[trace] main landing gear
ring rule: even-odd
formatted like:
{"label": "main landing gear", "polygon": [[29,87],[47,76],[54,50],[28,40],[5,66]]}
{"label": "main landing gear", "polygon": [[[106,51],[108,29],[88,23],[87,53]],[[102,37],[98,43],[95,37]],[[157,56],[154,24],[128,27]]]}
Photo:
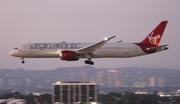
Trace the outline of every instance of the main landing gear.
{"label": "main landing gear", "polygon": [[89,54],[85,54],[85,56],[87,59],[86,61],[85,59],[85,64],[93,65],[94,63],[95,62],[91,61],[91,58]]}
{"label": "main landing gear", "polygon": [[25,62],[23,57],[19,58],[22,59],[22,64],[26,63]]}
{"label": "main landing gear", "polygon": [[89,60],[85,60],[85,64],[93,65],[95,63],[93,61]]}

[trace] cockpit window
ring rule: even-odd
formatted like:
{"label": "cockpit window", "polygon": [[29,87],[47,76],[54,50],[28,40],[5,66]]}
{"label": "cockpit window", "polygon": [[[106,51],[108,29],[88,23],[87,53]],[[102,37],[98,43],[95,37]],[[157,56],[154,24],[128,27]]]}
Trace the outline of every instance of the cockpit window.
{"label": "cockpit window", "polygon": [[13,49],[17,50],[19,48],[16,47]]}

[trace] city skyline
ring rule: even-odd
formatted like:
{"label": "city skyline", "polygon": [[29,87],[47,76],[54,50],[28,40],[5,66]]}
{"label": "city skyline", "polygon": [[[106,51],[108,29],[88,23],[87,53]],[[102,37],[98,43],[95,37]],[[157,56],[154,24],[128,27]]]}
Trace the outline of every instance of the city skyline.
{"label": "city skyline", "polygon": [[169,44],[169,50],[160,53],[156,53],[148,56],[144,56],[126,59],[93,59],[96,64],[92,67],[101,68],[111,68],[113,69],[119,67],[140,67],[165,68],[180,69],[180,65],[179,63],[180,59],[179,55],[180,49],[177,48],[180,39],[178,38],[180,23],[180,15],[178,10],[180,9],[180,1],[176,0],[172,1],[167,0],[137,1],[132,1],[114,0],[116,1],[103,0],[95,1],[97,0],[85,1],[81,0],[77,1],[35,1],[37,0],[29,1],[25,1],[21,0],[17,1],[3,0],[5,1],[0,1],[0,10],[1,14],[0,23],[1,23],[0,28],[0,45],[1,49],[0,60],[0,69],[7,68],[13,69],[22,68],[30,70],[46,70],[53,69],[61,67],[71,67],[84,66],[84,58],[79,61],[72,62],[62,61],[59,59],[25,59],[26,63],[23,65],[21,64],[21,60],[10,56],[9,53],[15,46],[20,45],[25,43],[36,42],[64,42],[62,41],[71,42],[96,42],[103,39],[104,37],[109,36],[116,35],[117,37],[109,42],[116,42],[122,40],[125,42],[139,42],[145,38],[158,23],[164,20],[168,20],[169,21],[160,44]]}
{"label": "city skyline", "polygon": [[[93,67],[89,67],[88,66],[84,67],[65,68],[61,68],[52,70],[34,70],[16,69],[18,70],[8,69],[0,70],[0,87],[1,89],[8,88],[22,88],[20,89],[29,88],[50,88],[52,83],[59,82],[57,81],[66,82],[74,82],[72,81],[79,82],[94,82],[98,83],[99,87],[104,88],[109,88],[130,87],[171,87],[175,86],[180,87],[179,80],[175,80],[180,77],[179,76],[180,71],[178,70],[162,69],[139,68],[127,68],[107,69],[98,69]],[[64,73],[60,73],[64,70],[65,70]]]}

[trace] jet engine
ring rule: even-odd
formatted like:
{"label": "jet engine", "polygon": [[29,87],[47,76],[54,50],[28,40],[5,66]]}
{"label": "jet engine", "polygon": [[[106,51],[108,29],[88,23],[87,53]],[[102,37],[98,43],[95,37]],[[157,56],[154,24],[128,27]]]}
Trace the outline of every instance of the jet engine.
{"label": "jet engine", "polygon": [[71,61],[75,61],[80,59],[78,58],[77,57],[77,53],[76,53],[73,51],[62,51],[61,50],[60,55],[61,60]]}

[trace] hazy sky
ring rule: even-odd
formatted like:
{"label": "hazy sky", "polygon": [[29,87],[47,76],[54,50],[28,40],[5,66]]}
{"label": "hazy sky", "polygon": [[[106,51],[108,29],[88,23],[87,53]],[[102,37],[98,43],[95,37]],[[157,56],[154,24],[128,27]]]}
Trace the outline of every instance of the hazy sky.
{"label": "hazy sky", "polygon": [[103,39],[106,36],[111,36],[116,34],[118,36],[109,42],[115,42],[121,40],[125,42],[139,42],[147,36],[161,21],[165,20],[169,21],[160,44],[169,44],[169,50],[145,56],[123,59],[93,59],[94,63],[95,61],[94,67],[100,68],[105,67],[109,68],[124,67],[137,67],[135,66],[144,67],[158,67],[167,68],[171,67],[180,69],[180,50],[179,46],[180,42],[180,0],[0,0],[0,51],[1,49],[0,58],[0,69],[5,68],[10,68],[14,69],[19,68],[32,69],[36,70],[41,69],[52,69],[60,67],[65,67],[84,66],[84,59],[77,61],[72,62],[62,61],[59,58],[51,59],[46,58],[42,59],[25,59],[26,62],[23,66],[20,59],[10,56],[9,53],[15,46],[31,42],[60,42],[64,41],[69,42],[96,42]]}

